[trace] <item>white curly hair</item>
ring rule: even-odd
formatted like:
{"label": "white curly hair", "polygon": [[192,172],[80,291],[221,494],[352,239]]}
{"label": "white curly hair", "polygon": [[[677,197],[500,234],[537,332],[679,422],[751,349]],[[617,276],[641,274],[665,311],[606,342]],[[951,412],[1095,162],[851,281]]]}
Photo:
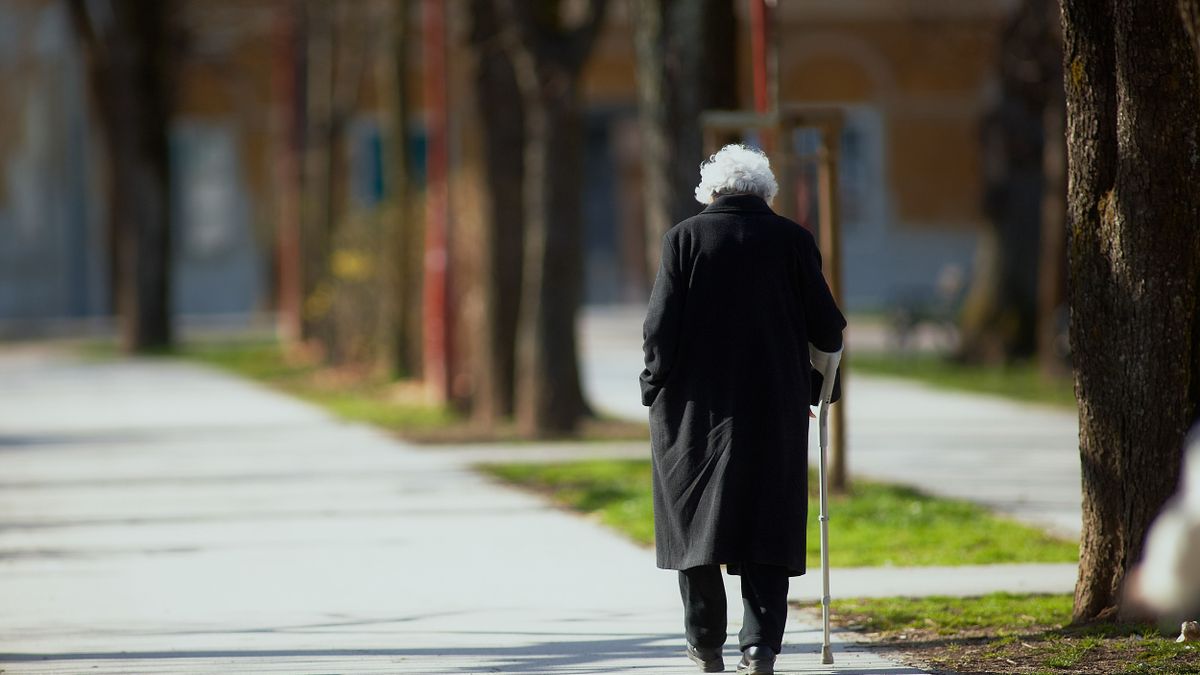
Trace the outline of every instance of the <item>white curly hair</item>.
{"label": "white curly hair", "polygon": [[767,156],[760,150],[739,144],[731,144],[725,146],[700,165],[700,182],[695,191],[695,197],[701,204],[710,204],[716,196],[734,194],[752,194],[760,197],[770,204],[778,192],[778,184],[770,168]]}

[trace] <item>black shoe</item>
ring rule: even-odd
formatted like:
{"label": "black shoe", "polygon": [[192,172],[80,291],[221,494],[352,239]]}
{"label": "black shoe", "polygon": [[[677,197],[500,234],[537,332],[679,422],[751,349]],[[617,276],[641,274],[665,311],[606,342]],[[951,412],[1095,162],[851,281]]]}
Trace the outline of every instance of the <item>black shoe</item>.
{"label": "black shoe", "polygon": [[754,645],[745,649],[741,660],[737,668],[737,673],[744,675],[773,675],[776,656],[772,648],[762,645]]}
{"label": "black shoe", "polygon": [[724,666],[721,648],[702,648],[693,646],[689,643],[687,646],[687,656],[700,667],[703,672],[723,672]]}

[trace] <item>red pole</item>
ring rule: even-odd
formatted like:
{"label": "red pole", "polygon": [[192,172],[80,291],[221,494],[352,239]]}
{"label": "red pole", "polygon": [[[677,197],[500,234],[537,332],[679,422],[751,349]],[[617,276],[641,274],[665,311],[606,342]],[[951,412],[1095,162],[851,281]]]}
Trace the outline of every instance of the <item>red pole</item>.
{"label": "red pole", "polygon": [[424,0],[423,21],[425,69],[423,90],[425,102],[427,125],[426,179],[426,221],[424,266],[423,313],[424,379],[438,401],[444,403],[450,399],[451,326],[449,287],[449,260],[448,233],[449,197],[447,181],[448,157],[447,135],[448,113],[446,86],[446,29],[444,0]]}

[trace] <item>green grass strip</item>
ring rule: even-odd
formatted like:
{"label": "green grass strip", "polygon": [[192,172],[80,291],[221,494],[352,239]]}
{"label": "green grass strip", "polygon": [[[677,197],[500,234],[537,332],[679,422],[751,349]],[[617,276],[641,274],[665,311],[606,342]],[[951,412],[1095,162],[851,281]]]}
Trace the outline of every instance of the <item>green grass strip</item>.
{"label": "green grass strip", "polygon": [[460,422],[462,418],[451,409],[419,403],[391,400],[387,395],[389,381],[381,377],[355,378],[348,384],[321,382],[317,376],[318,366],[308,361],[287,359],[278,342],[234,342],[190,344],[179,348],[170,354],[225,369],[243,377],[264,383],[326,408],[343,419],[372,424],[389,430],[402,432],[440,429]]}
{"label": "green grass strip", "polygon": [[939,596],[920,598],[897,598],[836,599],[835,614],[855,617],[855,629],[881,633],[918,629],[932,629],[941,634],[950,634],[966,630],[999,629],[1018,631],[1038,626],[1061,625],[1070,621],[1072,606],[1072,596],[1068,594],[1038,595],[1026,594],[996,593],[978,597],[966,598]]}
{"label": "green grass strip", "polygon": [[[992,514],[982,507],[963,501],[930,497],[909,488],[857,480],[848,495],[830,498],[830,564],[837,567],[874,566],[917,566],[1031,562],[1077,562],[1078,543],[1051,537],[1042,531]],[[484,470],[500,479],[548,494],[555,502],[596,517],[644,545],[653,543],[653,509],[649,460],[599,460],[546,465],[532,464],[485,465]],[[807,541],[809,566],[816,566],[820,560],[816,496],[811,494]],[[809,485],[815,490],[815,477]]]}
{"label": "green grass strip", "polygon": [[976,366],[957,363],[936,355],[891,355],[854,352],[848,358],[849,370],[853,373],[899,377],[919,381],[937,388],[995,395],[1027,403],[1047,404],[1066,409],[1074,409],[1076,405],[1072,381],[1069,377],[1047,379],[1032,362],[1025,362],[1002,366]]}

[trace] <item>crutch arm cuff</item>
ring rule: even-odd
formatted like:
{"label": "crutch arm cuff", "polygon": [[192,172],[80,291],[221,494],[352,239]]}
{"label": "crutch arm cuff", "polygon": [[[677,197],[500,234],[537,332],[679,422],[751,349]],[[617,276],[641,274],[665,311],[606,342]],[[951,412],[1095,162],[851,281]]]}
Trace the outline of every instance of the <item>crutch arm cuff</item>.
{"label": "crutch arm cuff", "polygon": [[840,362],[843,349],[840,348],[833,352],[821,350],[812,343],[808,344],[811,365],[817,370],[827,379],[835,372]]}
{"label": "crutch arm cuff", "polygon": [[824,351],[809,342],[810,361],[814,370],[822,375],[822,385],[819,397],[819,402],[832,402],[837,373],[843,352],[842,347],[833,352]]}

